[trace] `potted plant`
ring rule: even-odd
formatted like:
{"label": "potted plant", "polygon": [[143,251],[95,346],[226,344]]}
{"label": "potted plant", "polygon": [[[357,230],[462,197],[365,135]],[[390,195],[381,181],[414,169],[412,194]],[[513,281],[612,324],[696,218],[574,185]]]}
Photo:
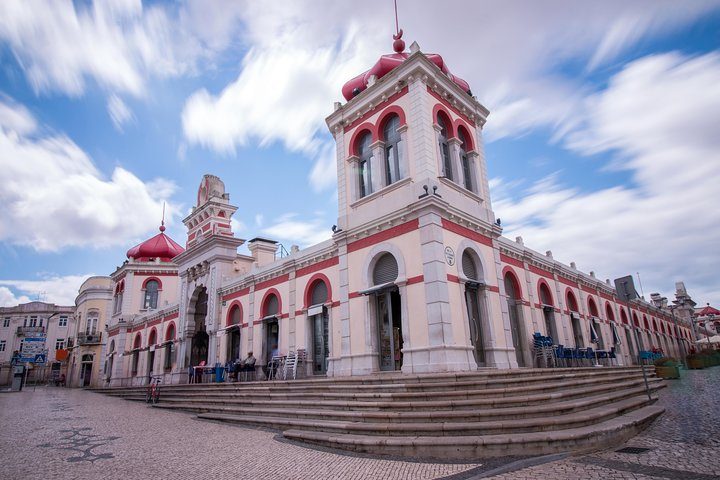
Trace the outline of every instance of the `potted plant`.
{"label": "potted plant", "polygon": [[692,353],[687,356],[687,360],[686,364],[688,369],[701,369],[705,367],[705,363],[703,358],[700,354]]}
{"label": "potted plant", "polygon": [[675,358],[669,357],[662,357],[654,361],[656,377],[657,376],[664,379],[680,379],[680,373],[679,364]]}

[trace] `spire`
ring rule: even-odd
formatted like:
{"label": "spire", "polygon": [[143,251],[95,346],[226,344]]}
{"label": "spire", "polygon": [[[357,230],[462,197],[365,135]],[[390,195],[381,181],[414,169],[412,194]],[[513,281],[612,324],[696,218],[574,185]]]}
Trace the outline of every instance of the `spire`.
{"label": "spire", "polygon": [[165,202],[163,202],[163,206],[162,215],[161,225],[159,228],[160,232],[164,232],[166,228],[165,228],[164,224],[165,206]]}
{"label": "spire", "polygon": [[396,25],[396,34],[392,36],[394,40],[393,45],[393,50],[397,53],[402,53],[405,49],[405,43],[402,39],[403,31],[399,27],[398,15],[397,8],[397,0],[394,0],[395,15]]}

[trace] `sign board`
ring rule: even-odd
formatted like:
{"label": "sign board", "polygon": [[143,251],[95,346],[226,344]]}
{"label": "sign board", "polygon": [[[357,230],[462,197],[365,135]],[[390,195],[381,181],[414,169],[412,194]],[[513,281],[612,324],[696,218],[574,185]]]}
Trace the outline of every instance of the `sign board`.
{"label": "sign board", "polygon": [[46,339],[45,337],[26,337],[24,340],[19,361],[21,362],[44,363],[46,360],[46,351],[45,347]]}

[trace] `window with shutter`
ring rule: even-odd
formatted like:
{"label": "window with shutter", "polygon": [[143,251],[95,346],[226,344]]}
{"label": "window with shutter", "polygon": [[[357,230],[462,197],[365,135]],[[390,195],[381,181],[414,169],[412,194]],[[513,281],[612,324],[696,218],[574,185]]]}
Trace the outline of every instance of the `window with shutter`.
{"label": "window with shutter", "polygon": [[328,293],[326,284],[322,281],[318,281],[314,284],[311,296],[311,305],[318,305],[323,304],[327,301]]}
{"label": "window with shutter", "polygon": [[274,315],[278,313],[278,306],[279,304],[277,296],[273,294],[273,295],[269,296],[266,302],[265,315],[266,316]]}
{"label": "window with shutter", "polygon": [[378,260],[373,271],[373,279],[374,285],[380,285],[392,282],[396,280],[398,276],[398,267],[397,262],[394,256],[388,253],[384,253]]}
{"label": "window with shutter", "polygon": [[479,280],[475,261],[472,255],[469,250],[465,250],[462,256],[462,266],[463,272],[466,277],[471,280]]}

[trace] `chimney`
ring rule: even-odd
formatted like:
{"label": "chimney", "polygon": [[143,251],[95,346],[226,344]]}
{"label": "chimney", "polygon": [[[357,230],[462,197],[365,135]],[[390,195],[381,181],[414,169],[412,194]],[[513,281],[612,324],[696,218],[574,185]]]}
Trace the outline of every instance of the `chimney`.
{"label": "chimney", "polygon": [[275,256],[278,246],[276,241],[256,237],[248,242],[248,248],[250,251],[255,263],[259,267],[271,263],[275,261]]}

